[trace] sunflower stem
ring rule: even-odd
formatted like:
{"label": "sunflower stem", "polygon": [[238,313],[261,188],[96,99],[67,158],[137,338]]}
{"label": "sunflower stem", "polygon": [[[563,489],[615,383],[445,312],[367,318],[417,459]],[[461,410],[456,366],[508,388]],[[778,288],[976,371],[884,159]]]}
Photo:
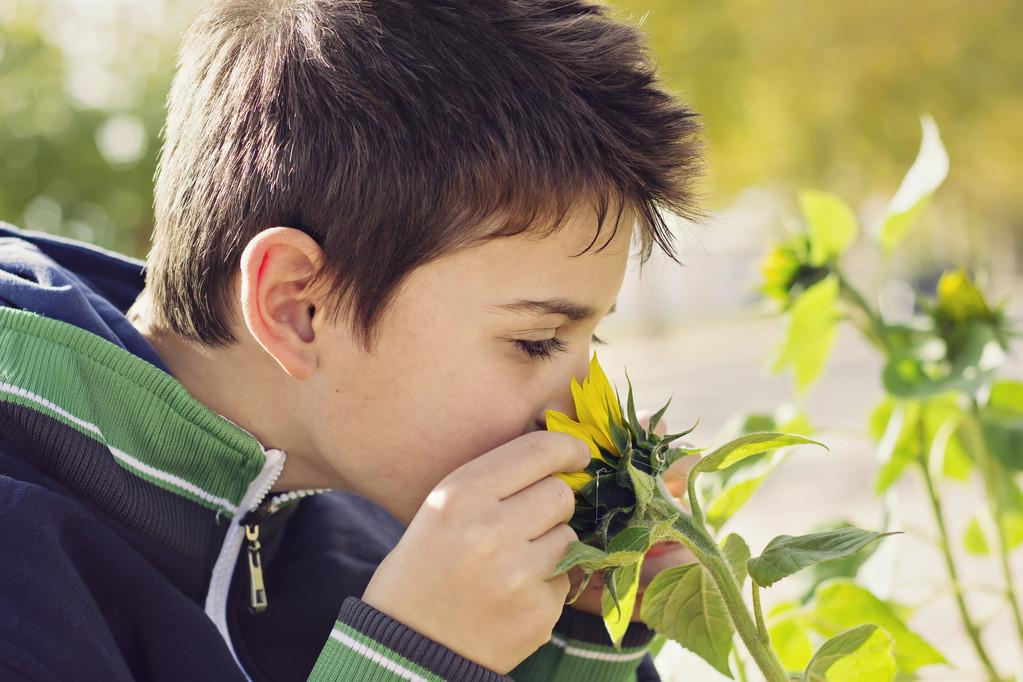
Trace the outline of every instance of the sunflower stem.
{"label": "sunflower stem", "polygon": [[759,588],[756,582],[751,580],[751,587],[755,618],[759,634],[761,639],[766,645],[770,646],[770,637],[763,616]]}
{"label": "sunflower stem", "polygon": [[980,470],[989,508],[988,513],[993,519],[994,531],[988,539],[993,555],[997,558],[1005,585],[1005,596],[1013,616],[1019,640],[1023,643],[1023,620],[1017,598],[1013,575],[1011,570],[1005,543],[1004,519],[1006,515],[1001,496],[996,487],[997,477],[1003,475],[988,448],[981,423],[981,408],[976,396],[971,396],[970,409],[966,412],[964,422],[964,434]]}
{"label": "sunflower stem", "polygon": [[736,673],[738,677],[739,682],[748,682],[744,663],[737,647],[732,647],[732,655]]}
{"label": "sunflower stem", "polygon": [[893,350],[886,323],[882,319],[881,314],[873,309],[867,302],[865,298],[848,279],[838,266],[831,269],[838,281],[841,293],[845,294],[848,301],[863,315],[867,322],[867,327],[860,327],[865,337],[888,356],[891,356]]}
{"label": "sunflower stem", "polygon": [[[762,635],[755,616],[751,614],[749,608],[742,595],[740,586],[721,549],[704,525],[695,525],[695,516],[691,517],[680,510],[672,503],[676,510],[675,517],[676,539],[692,552],[701,566],[710,576],[724,602],[731,621],[754,661],[767,682],[788,682],[788,675],[769,643]],[[671,495],[659,480],[659,493],[653,497],[657,501],[664,495]],[[661,508],[664,502],[660,501],[651,508]]]}
{"label": "sunflower stem", "polygon": [[961,620],[967,635],[980,661],[993,681],[1001,679],[984,646],[979,628],[973,619],[965,603],[964,592],[959,579],[958,572],[951,550],[951,543],[945,523],[945,516],[941,499],[922,450],[917,453],[915,461],[921,470],[930,504],[940,536],[940,546]]}
{"label": "sunflower stem", "polygon": [[768,682],[789,682],[788,674],[770,645],[760,635],[758,627],[743,598],[733,572],[717,548],[716,555],[704,565],[721,594],[734,626],[755,662]]}
{"label": "sunflower stem", "polygon": [[697,498],[695,483],[696,477],[693,471],[690,471],[687,481],[687,499],[694,525],[706,532],[703,513]]}

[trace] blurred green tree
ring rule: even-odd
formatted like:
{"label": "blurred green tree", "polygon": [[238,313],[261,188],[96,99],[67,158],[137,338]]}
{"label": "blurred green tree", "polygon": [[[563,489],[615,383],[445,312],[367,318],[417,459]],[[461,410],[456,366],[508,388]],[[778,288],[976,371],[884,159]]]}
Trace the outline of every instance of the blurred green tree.
{"label": "blurred green tree", "polygon": [[[702,113],[711,161],[706,190],[711,209],[725,206],[747,186],[769,187],[787,198],[800,186],[824,187],[853,198],[883,195],[894,186],[918,145],[919,115],[930,112],[940,125],[955,168],[931,221],[956,212],[955,223],[986,231],[1019,227],[1023,213],[1023,194],[1016,192],[1023,139],[1023,52],[1015,47],[1023,22],[1023,4],[1009,0],[962,3],[957,0],[899,3],[865,0],[857,3],[769,2],[762,0],[610,0],[617,16],[639,25],[650,36],[665,83]],[[172,76],[178,39],[199,0],[152,1],[7,0],[0,11],[0,218],[31,228],[58,232],[144,256],[151,226],[152,182],[160,140],[164,100]]]}

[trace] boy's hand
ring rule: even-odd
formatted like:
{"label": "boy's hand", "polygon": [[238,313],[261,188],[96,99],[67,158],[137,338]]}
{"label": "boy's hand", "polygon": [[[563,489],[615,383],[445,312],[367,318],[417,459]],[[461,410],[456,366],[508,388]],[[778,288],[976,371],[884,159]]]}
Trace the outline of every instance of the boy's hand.
{"label": "boy's hand", "polygon": [[578,534],[567,524],[574,512],[574,493],[567,484],[550,474],[583,470],[591,458],[585,442],[564,433],[536,431],[521,436],[461,466],[442,480],[429,494],[398,543],[377,568],[361,600],[467,658],[504,675],[548,641],[569,593],[570,582],[567,573],[547,580]]}
{"label": "boy's hand", "polygon": [[[673,542],[656,543],[648,550],[641,568],[635,608],[631,618],[632,623],[642,620],[640,616],[643,592],[657,574],[666,569],[680,565],[695,562],[696,558],[690,551],[681,545]],[[665,486],[680,506],[685,510],[689,509],[686,499],[686,489],[688,478],[688,473],[700,456],[696,454],[681,458],[665,471],[664,478]],[[603,574],[599,572],[594,574],[583,593],[569,606],[578,610],[597,615],[601,615],[601,599],[604,583]],[[576,566],[567,573],[570,579],[573,594],[583,578],[583,570]],[[652,411],[641,411],[637,415],[642,426],[647,428]],[[663,436],[666,432],[666,424],[662,420],[655,429],[655,433]]]}

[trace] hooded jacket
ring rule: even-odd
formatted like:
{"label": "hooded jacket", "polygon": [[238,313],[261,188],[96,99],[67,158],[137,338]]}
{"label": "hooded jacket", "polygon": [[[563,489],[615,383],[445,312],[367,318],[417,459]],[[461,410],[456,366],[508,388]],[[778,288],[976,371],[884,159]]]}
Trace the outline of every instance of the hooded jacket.
{"label": "hooded jacket", "polygon": [[620,651],[613,649],[599,617],[566,608],[549,641],[506,676],[483,667],[380,612],[359,599],[379,563],[399,540],[405,527],[383,509],[357,494],[338,491],[300,491],[269,495],[287,457],[193,398],[124,315],[145,285],[144,263],[91,245],[0,224],[0,680],[66,681],[185,680],[244,681],[326,680],[370,682],[398,680],[625,682],[659,679],[647,649],[654,633],[640,623],[631,624]]}

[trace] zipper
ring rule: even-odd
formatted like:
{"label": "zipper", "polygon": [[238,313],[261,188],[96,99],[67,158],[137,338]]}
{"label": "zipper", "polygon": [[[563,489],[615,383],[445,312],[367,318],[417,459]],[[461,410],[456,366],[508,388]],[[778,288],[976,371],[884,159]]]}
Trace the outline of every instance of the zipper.
{"label": "zipper", "polygon": [[260,525],[265,519],[278,511],[285,503],[308,496],[325,492],[330,489],[305,489],[281,493],[268,498],[247,513],[239,522],[244,528],[245,538],[248,543],[247,554],[250,589],[250,597],[249,610],[254,613],[260,613],[266,610],[268,603],[261,558]]}
{"label": "zipper", "polygon": [[[250,679],[235,651],[227,625],[227,605],[231,579],[245,533],[241,520],[236,517],[230,523],[212,572],[204,609],[207,615],[217,628],[246,679]],[[249,485],[238,507],[239,511],[244,510],[254,510],[259,507],[282,472],[286,457],[284,451],[274,448],[266,449],[261,446],[265,459],[261,471]]]}
{"label": "zipper", "polygon": [[248,550],[248,565],[250,577],[250,610],[256,613],[262,613],[267,607],[267,600],[262,571],[261,558],[259,552],[261,545],[259,539],[259,525],[244,525],[246,539],[249,543]]}

